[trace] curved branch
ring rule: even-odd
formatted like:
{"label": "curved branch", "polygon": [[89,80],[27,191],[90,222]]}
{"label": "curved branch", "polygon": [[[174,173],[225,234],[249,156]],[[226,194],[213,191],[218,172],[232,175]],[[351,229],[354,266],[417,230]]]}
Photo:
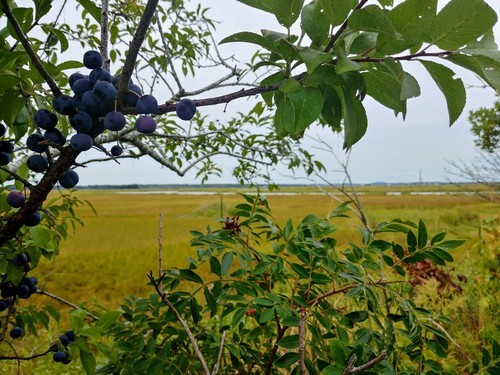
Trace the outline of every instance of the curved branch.
{"label": "curved branch", "polygon": [[56,96],[61,95],[61,91],[51,76],[45,68],[43,64],[34,51],[31,46],[31,45],[14,15],[13,14],[8,4],[8,0],[1,0],[2,10],[5,14],[8,19],[11,23],[18,38],[28,55],[32,63],[40,74],[44,79],[49,86],[52,92]]}
{"label": "curved branch", "polygon": [[55,351],[54,348],[49,348],[49,349],[41,353],[36,354],[31,356],[26,357],[16,356],[0,356],[0,360],[19,360],[17,361],[24,360],[31,360],[42,357],[46,355],[51,352]]}

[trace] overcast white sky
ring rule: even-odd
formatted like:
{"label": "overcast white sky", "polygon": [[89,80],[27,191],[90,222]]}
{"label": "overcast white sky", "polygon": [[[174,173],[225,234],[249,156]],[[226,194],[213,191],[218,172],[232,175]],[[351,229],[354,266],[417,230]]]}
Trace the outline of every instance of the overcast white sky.
{"label": "overcast white sky", "polygon": [[[407,118],[403,123],[401,117],[395,118],[392,111],[367,98],[364,103],[368,113],[368,131],[362,140],[353,147],[349,168],[355,183],[367,183],[376,181],[399,182],[414,182],[419,180],[420,173],[424,182],[443,181],[447,160],[472,160],[475,150],[467,119],[469,111],[484,106],[490,106],[496,98],[492,89],[471,88],[467,90],[467,103],[464,111],[456,123],[450,128],[448,124],[448,116],[444,97],[419,63],[415,62],[405,64],[405,68],[419,80],[423,94],[418,98],[409,100]],[[103,184],[175,184],[198,183],[195,178],[195,171],[182,178],[152,161],[144,158],[136,161],[123,161],[121,165],[111,162],[91,165],[83,170],[79,169],[80,185]],[[210,16],[221,21],[216,32],[219,40],[226,36],[239,31],[258,31],[263,28],[280,30],[280,26],[273,16],[243,5],[235,0],[203,0],[203,5],[211,8]],[[334,146],[339,156],[343,156],[341,137],[318,129],[312,129],[307,133],[313,136],[320,136]],[[222,48],[229,53],[235,53],[243,59],[250,54],[248,44],[230,44]],[[466,85],[478,85],[481,83],[472,75],[456,67]],[[209,183],[229,183],[236,182],[231,178],[228,162],[224,178],[213,178]],[[321,157],[328,170],[334,170],[339,168],[328,154]],[[216,106],[212,108],[203,108],[199,110],[215,116],[223,111],[223,106]],[[500,0],[486,0],[491,5],[500,15]],[[232,102],[226,110],[237,112],[243,104]],[[333,172],[329,176],[332,181],[341,181],[343,176]],[[500,41],[500,27],[498,23],[495,27],[495,36],[498,44]],[[276,182],[289,183],[294,181],[277,176]],[[306,140],[307,146],[315,146],[312,142]],[[166,99],[159,97],[160,103]]]}

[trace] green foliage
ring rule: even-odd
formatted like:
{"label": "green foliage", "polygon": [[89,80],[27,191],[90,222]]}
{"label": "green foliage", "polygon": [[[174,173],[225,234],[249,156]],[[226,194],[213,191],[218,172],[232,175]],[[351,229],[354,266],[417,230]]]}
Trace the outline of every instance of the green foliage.
{"label": "green foliage", "polygon": [[500,102],[498,99],[491,108],[481,108],[475,111],[471,111],[469,114],[469,120],[472,125],[471,129],[475,137],[475,144],[482,150],[492,153],[497,149],[500,143]]}

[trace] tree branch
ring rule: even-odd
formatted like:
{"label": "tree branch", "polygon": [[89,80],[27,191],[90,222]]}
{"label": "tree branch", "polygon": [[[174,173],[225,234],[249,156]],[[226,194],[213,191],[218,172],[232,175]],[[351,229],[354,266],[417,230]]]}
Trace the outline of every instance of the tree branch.
{"label": "tree branch", "polygon": [[29,57],[32,63],[40,74],[44,79],[49,86],[53,94],[57,96],[61,94],[61,91],[51,76],[45,68],[42,63],[38,56],[34,51],[31,46],[31,45],[14,15],[13,14],[8,4],[8,0],[1,0],[2,10],[12,25],[17,37],[23,46]]}
{"label": "tree branch", "polygon": [[51,293],[41,289],[38,289],[36,293],[47,296],[57,301],[75,309],[81,310],[85,312],[87,316],[88,316],[94,321],[99,320],[99,317],[86,310],[83,309],[79,306],[63,298]]}
{"label": "tree branch", "polygon": [[305,356],[305,341],[304,343],[305,335],[305,325],[307,317],[307,312],[306,308],[302,308],[300,312],[300,317],[298,330],[299,340],[299,350],[298,348],[299,354],[300,375],[306,375]]}
{"label": "tree branch", "polygon": [[19,360],[17,361],[24,360],[31,360],[42,357],[46,355],[51,352],[56,351],[52,347],[47,350],[43,352],[30,356],[26,357],[16,356],[0,356],[0,360]]}
{"label": "tree branch", "polygon": [[366,364],[356,367],[354,365],[357,359],[357,357],[354,353],[349,360],[348,363],[341,373],[341,375],[348,375],[363,371],[368,369],[374,366],[383,360],[387,358],[387,354],[385,350],[383,350],[380,354],[373,359],[366,363]]}
{"label": "tree branch", "polygon": [[183,327],[185,331],[189,338],[195,352],[202,366],[205,375],[211,375],[210,371],[202,354],[199,348],[195,338],[186,322],[172,303],[168,300],[166,292],[163,292],[160,285],[165,274],[157,281],[155,279],[152,271],[150,271],[147,276],[154,286],[157,293],[165,304],[172,310]]}
{"label": "tree branch", "polygon": [[222,359],[222,357],[224,349],[224,345],[225,339],[227,332],[225,329],[222,333],[219,351],[218,355],[217,360],[213,368],[212,373],[211,375],[217,375],[219,370]]}
{"label": "tree branch", "polygon": [[104,63],[104,68],[109,71],[110,69],[110,61],[108,49],[109,37],[109,30],[108,26],[109,18],[109,0],[102,0],[101,19],[101,27],[100,48],[100,52],[103,57]]}
{"label": "tree branch", "polygon": [[118,98],[118,103],[121,103],[121,98],[128,90],[128,84],[132,75],[136,62],[138,54],[150,24],[159,0],[148,0],[142,16],[130,46],[123,68],[118,86],[119,93]]}

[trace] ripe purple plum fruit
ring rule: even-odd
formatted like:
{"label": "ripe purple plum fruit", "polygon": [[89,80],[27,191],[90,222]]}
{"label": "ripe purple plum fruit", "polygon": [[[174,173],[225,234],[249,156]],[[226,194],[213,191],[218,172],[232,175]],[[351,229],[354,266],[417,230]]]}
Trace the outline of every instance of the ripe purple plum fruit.
{"label": "ripe purple plum fruit", "polygon": [[116,156],[120,156],[123,152],[123,151],[122,147],[118,145],[113,145],[111,149],[111,155]]}
{"label": "ripe purple plum fruit", "polygon": [[5,125],[2,123],[0,123],[0,137],[4,136],[6,132],[6,128],[7,129]]}
{"label": "ripe purple plum fruit", "polygon": [[37,126],[45,130],[52,129],[57,126],[58,120],[58,119],[56,114],[46,109],[40,109],[35,112],[34,117],[34,121]]}
{"label": "ripe purple plum fruit", "polygon": [[9,164],[11,160],[11,156],[10,153],[4,152],[0,152],[0,165],[4,166]]}
{"label": "ripe purple plum fruit", "polygon": [[23,266],[27,264],[29,260],[28,257],[29,256],[25,253],[19,253],[15,255],[12,260],[12,263],[17,266]]}
{"label": "ripe purple plum fruit", "polygon": [[88,91],[92,91],[93,87],[93,85],[90,81],[89,79],[83,78],[78,80],[74,83],[72,87],[73,91],[77,96],[82,97],[84,93]]}
{"label": "ripe purple plum fruit", "polygon": [[53,355],[53,360],[56,362],[62,363],[63,361],[67,359],[67,356],[66,352],[59,350],[60,351],[56,351]]}
{"label": "ripe purple plum fruit", "polygon": [[56,112],[62,115],[70,115],[76,112],[76,105],[75,101],[71,96],[63,94],[56,96],[53,101],[53,107]]}
{"label": "ripe purple plum fruit", "polygon": [[190,99],[182,99],[177,103],[176,108],[176,113],[179,118],[183,120],[191,120],[195,114],[196,112],[196,104]]}
{"label": "ripe purple plum fruit", "polygon": [[120,112],[114,111],[107,113],[105,117],[104,116],[103,124],[106,129],[114,131],[118,131],[123,129],[125,127],[126,123],[126,119],[124,115]]}
{"label": "ripe purple plum fruit", "polygon": [[117,92],[116,88],[110,83],[105,81],[99,81],[101,82],[97,82],[93,88],[93,93],[96,98],[101,101],[108,102],[114,102]]}
{"label": "ripe purple plum fruit", "polygon": [[14,143],[10,141],[7,141],[3,140],[5,141],[0,141],[0,152],[12,153],[14,150]]}
{"label": "ripe purple plum fruit", "polygon": [[136,121],[135,125],[135,129],[140,133],[145,134],[149,134],[153,133],[156,129],[157,124],[155,120],[148,116],[144,115],[139,117]]}
{"label": "ripe purple plum fruit", "polygon": [[40,143],[46,140],[45,139],[42,134],[36,133],[34,133],[29,136],[28,137],[26,143],[28,149],[35,152],[40,153],[44,152],[48,149],[48,145],[46,144]]}
{"label": "ripe purple plum fruit", "polygon": [[23,331],[21,327],[16,326],[9,333],[11,338],[16,339],[22,336],[23,335]]}
{"label": "ripe purple plum fruit", "polygon": [[47,140],[57,145],[63,146],[66,142],[66,138],[59,129],[55,128],[54,129],[50,129],[45,131],[43,137]]}
{"label": "ripe purple plum fruit", "polygon": [[85,77],[86,76],[78,72],[74,73],[69,76],[69,84],[72,89],[74,84],[77,80],[81,79],[84,79]]}
{"label": "ripe purple plum fruit", "polygon": [[11,191],[7,196],[6,198],[7,202],[11,207],[15,208],[19,208],[23,206],[25,202],[26,198],[25,195],[18,191]]}
{"label": "ripe purple plum fruit", "polygon": [[90,69],[100,68],[103,64],[103,57],[98,51],[92,50],[88,50],[90,51],[85,52],[83,58],[83,62],[84,66]]}
{"label": "ripe purple plum fruit", "polygon": [[145,95],[140,97],[136,103],[136,107],[138,112],[142,114],[148,114],[155,113],[158,109],[158,103],[155,97],[151,95]]}
{"label": "ripe purple plum fruit", "polygon": [[68,170],[61,175],[58,180],[59,184],[64,188],[68,189],[72,188],[77,185],[79,181],[79,177],[77,173],[73,170]]}
{"label": "ripe purple plum fruit", "polygon": [[27,163],[28,168],[33,171],[39,173],[46,171],[49,165],[47,158],[41,155],[33,155],[28,158]]}
{"label": "ripe purple plum fruit", "polygon": [[87,134],[83,133],[78,133],[74,135],[73,135],[70,140],[70,145],[75,151],[80,152],[89,150],[92,146],[93,144],[93,140],[91,136]]}
{"label": "ripe purple plum fruit", "polygon": [[99,67],[92,70],[89,75],[89,80],[94,86],[97,82],[101,81],[105,81],[110,83],[112,81],[112,77],[110,73],[106,69]]}
{"label": "ripe purple plum fruit", "polygon": [[82,110],[83,111],[79,111],[74,115],[70,118],[70,122],[73,128],[78,132],[86,132],[90,131],[93,125],[93,120],[91,116],[86,112]]}
{"label": "ripe purple plum fruit", "polygon": [[41,222],[42,218],[40,212],[36,211],[33,214],[27,217],[24,223],[26,226],[33,227],[37,225]]}

